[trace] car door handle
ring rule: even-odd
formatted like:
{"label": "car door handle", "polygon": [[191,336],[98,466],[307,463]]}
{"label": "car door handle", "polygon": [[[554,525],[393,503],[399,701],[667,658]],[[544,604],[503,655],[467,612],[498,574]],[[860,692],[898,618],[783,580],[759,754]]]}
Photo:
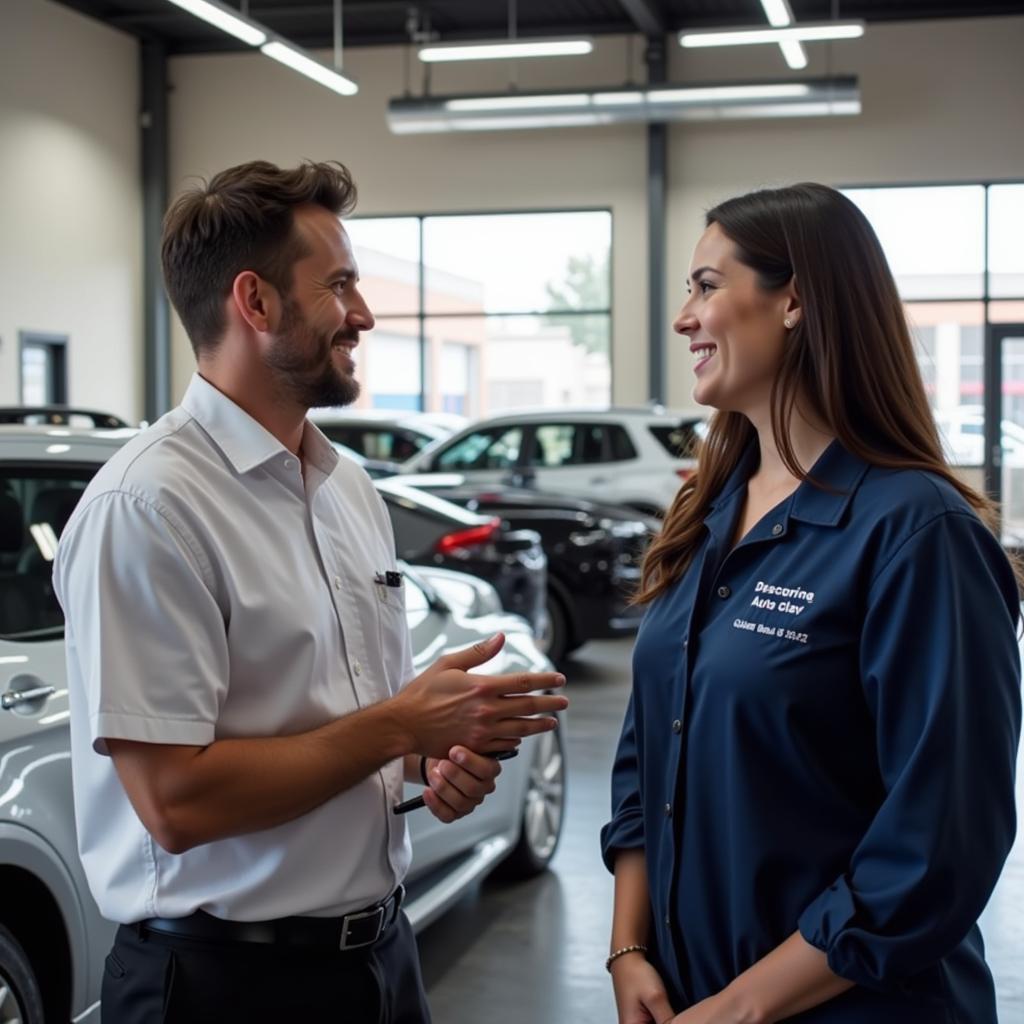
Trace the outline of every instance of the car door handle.
{"label": "car door handle", "polygon": [[21,704],[48,698],[56,693],[56,688],[51,686],[45,686],[17,691],[7,691],[0,695],[0,709],[9,710]]}
{"label": "car door handle", "polygon": [[610,482],[610,478],[607,476],[598,476],[590,478],[590,483],[596,485],[606,484]]}

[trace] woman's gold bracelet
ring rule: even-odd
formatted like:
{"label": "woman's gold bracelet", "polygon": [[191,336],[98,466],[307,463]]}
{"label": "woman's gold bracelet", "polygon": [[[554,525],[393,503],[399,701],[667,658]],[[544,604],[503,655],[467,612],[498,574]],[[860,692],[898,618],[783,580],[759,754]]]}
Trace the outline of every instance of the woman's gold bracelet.
{"label": "woman's gold bracelet", "polygon": [[605,964],[606,970],[610,973],[612,964],[620,957],[631,952],[640,952],[646,954],[648,951],[648,947],[641,944],[635,944],[626,946],[614,951],[608,957]]}

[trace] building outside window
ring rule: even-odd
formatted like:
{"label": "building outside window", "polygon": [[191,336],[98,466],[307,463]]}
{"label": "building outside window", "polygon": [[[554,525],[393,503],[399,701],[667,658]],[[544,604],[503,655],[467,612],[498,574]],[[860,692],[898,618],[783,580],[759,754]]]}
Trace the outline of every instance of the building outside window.
{"label": "building outside window", "polygon": [[356,355],[366,385],[359,406],[455,413],[470,418],[522,407],[599,406],[609,404],[611,393],[611,214],[605,210],[532,213],[356,218],[347,222],[361,275],[361,287],[378,323]]}
{"label": "building outside window", "polygon": [[[1003,503],[1004,541],[1018,547],[1024,539],[1024,245],[1024,183],[853,188],[843,192],[863,210],[878,235],[903,298],[928,397],[950,460],[973,486],[986,488]],[[985,416],[999,421],[1000,451],[986,462]],[[986,395],[986,382],[998,370],[999,395]],[[986,357],[995,363],[986,376]]]}

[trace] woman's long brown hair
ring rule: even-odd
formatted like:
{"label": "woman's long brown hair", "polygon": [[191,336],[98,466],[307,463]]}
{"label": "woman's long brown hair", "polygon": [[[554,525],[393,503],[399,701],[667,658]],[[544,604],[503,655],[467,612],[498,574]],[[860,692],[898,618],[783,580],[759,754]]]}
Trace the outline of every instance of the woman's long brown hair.
{"label": "woman's long brown hair", "polygon": [[[756,272],[761,289],[776,291],[796,279],[802,307],[802,317],[790,332],[771,394],[772,428],[778,451],[787,469],[801,480],[808,478],[790,443],[788,426],[798,397],[850,453],[875,466],[923,470],[945,479],[959,492],[991,529],[998,529],[994,503],[955,477],[944,457],[938,431],[929,406],[897,287],[878,239],[863,213],[840,192],[819,184],[805,183],[786,188],[758,191],[723,202],[706,213],[706,225],[716,224],[735,245],[737,258]],[[667,514],[661,532],[647,552],[635,604],[648,603],[671,587],[687,569],[702,539],[704,517],[755,434],[753,424],[739,412],[718,412],[712,416],[708,434],[697,453],[699,470],[683,484]]]}

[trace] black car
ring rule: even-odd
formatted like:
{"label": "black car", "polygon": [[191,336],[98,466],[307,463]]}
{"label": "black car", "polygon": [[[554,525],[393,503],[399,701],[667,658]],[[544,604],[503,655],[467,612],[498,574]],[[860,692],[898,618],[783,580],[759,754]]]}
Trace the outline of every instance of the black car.
{"label": "black car", "polygon": [[409,563],[453,569],[480,577],[490,583],[498,593],[505,610],[522,616],[529,621],[538,638],[547,634],[547,561],[538,533],[531,529],[512,528],[496,515],[480,514],[434,495],[409,486],[403,481],[391,478],[374,481],[388,509],[393,526],[398,556]]}
{"label": "black car", "polygon": [[483,488],[454,473],[402,476],[402,481],[475,513],[497,516],[511,528],[537,530],[547,557],[547,592],[548,632],[540,636],[541,646],[556,665],[587,640],[612,637],[636,631],[643,611],[629,602],[638,585],[644,551],[660,527],[660,521],[629,508],[598,504],[573,497],[513,487]]}

